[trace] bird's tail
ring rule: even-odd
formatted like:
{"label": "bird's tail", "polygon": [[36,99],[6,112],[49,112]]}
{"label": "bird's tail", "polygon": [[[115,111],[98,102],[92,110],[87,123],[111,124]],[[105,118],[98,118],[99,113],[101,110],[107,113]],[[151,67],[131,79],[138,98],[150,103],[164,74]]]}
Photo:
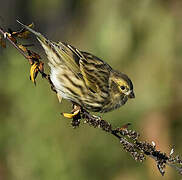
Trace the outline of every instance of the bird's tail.
{"label": "bird's tail", "polygon": [[[42,33],[37,32],[31,28],[17,20],[17,21],[21,26],[29,31],[35,35],[40,42],[42,46],[46,52],[46,53],[48,57],[49,62],[54,65],[58,64],[59,62],[60,64],[60,59],[56,56],[54,51],[52,49],[54,48],[51,42],[41,34]],[[55,58],[52,58],[53,57]]]}
{"label": "bird's tail", "polygon": [[41,42],[45,43],[47,39],[41,34],[42,33],[37,32],[31,28],[25,25],[19,21],[17,20],[18,23],[22,25],[20,26],[22,26],[29,31],[35,35]]}

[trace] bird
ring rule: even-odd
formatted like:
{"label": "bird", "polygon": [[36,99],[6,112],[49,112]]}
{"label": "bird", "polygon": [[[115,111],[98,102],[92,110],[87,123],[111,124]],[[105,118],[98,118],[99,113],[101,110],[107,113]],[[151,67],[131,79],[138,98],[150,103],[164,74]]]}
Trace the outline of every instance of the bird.
{"label": "bird", "polygon": [[116,109],[122,106],[130,99],[135,98],[133,84],[130,78],[125,74],[113,69],[110,65],[101,59],[94,55],[90,53],[83,51],[79,50],[73,46],[64,42],[54,42],[49,40],[45,36],[31,28],[18,21],[17,22],[24,28],[35,35],[38,40],[44,49],[48,59],[48,64],[50,67],[50,78],[52,82],[57,93],[58,98],[60,102],[62,98],[70,101],[74,104],[79,106],[88,111],[92,112],[96,112],[105,113]]}

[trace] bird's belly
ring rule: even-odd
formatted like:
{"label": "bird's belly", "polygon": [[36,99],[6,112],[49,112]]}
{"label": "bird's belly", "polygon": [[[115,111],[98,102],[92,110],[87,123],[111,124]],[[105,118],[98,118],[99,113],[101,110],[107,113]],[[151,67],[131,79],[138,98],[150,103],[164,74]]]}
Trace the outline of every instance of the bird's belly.
{"label": "bird's belly", "polygon": [[57,92],[62,98],[70,100],[79,104],[81,104],[81,101],[87,96],[87,92],[88,90],[85,86],[85,84],[82,79],[80,79],[71,71],[66,66],[62,65],[61,65],[58,67],[54,67],[54,66],[50,64],[51,69],[50,78]]}
{"label": "bird's belly", "polygon": [[60,81],[59,77],[61,73],[62,70],[60,69],[54,68],[56,67],[51,67],[51,69],[50,78],[53,84],[55,89],[60,96],[65,99],[70,99],[65,90],[65,88],[64,83]]}

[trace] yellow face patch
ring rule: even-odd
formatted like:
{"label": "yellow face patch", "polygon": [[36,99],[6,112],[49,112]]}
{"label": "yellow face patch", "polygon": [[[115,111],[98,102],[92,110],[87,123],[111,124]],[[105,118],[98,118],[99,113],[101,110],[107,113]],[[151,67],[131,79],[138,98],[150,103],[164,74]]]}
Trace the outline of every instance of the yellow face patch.
{"label": "yellow face patch", "polygon": [[128,88],[129,88],[128,84],[125,80],[121,79],[116,79],[116,83],[120,86],[124,86]]}
{"label": "yellow face patch", "polygon": [[128,83],[124,80],[122,79],[116,79],[115,83],[116,82],[117,83],[119,91],[123,93],[127,92],[129,89]]}

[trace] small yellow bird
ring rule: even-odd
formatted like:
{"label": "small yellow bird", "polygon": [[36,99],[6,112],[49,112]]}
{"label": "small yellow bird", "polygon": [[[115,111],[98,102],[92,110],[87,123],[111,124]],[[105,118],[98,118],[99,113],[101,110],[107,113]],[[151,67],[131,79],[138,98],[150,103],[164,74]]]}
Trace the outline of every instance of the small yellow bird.
{"label": "small yellow bird", "polygon": [[62,98],[69,100],[74,104],[81,106],[83,109],[94,112],[100,112],[104,113],[118,108],[126,103],[129,98],[135,98],[132,82],[127,75],[112,69],[107,63],[95,56],[90,53],[81,51],[74,47],[68,44],[61,42],[56,43],[46,39],[43,35],[18,21],[22,26],[35,35],[40,42],[46,53],[49,61],[49,65],[51,70],[50,78],[57,92],[60,102]]}

